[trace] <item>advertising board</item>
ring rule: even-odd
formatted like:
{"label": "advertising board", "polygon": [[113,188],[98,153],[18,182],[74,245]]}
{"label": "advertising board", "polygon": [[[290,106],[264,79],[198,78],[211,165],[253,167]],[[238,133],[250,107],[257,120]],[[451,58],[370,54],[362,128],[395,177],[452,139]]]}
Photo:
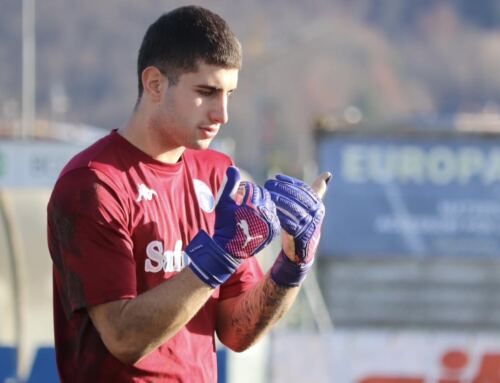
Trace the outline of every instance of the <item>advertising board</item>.
{"label": "advertising board", "polygon": [[273,338],[270,367],[273,383],[313,382],[318,383],[336,382],[343,383],[500,383],[500,338],[497,334],[479,333],[443,333],[435,331],[391,331],[359,330],[353,331],[338,330],[329,333],[311,334],[284,332],[275,334]]}
{"label": "advertising board", "polygon": [[371,135],[338,132],[322,136],[318,141],[319,169],[332,171],[334,177],[325,199],[327,212],[322,233],[330,239],[321,241],[320,254],[327,256],[478,256],[498,256],[500,252],[500,136],[460,135],[451,133],[438,135],[420,134],[407,135],[375,134]]}

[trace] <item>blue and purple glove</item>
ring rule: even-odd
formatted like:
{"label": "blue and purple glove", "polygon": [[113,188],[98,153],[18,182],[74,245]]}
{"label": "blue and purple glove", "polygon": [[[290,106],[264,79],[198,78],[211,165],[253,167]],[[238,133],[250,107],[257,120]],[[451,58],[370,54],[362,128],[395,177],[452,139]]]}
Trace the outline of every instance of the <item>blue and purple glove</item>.
{"label": "blue and purple glove", "polygon": [[287,235],[284,239],[284,246],[285,250],[281,251],[271,270],[271,277],[278,284],[284,286],[299,286],[305,278],[308,271],[312,265],[320,238],[321,227],[325,212],[322,200],[310,186],[300,180],[284,175],[277,175],[275,179],[268,180],[265,184],[265,188],[271,193],[271,197],[276,206],[278,216],[281,226],[291,237],[292,243],[286,243]]}
{"label": "blue and purple glove", "polygon": [[254,183],[246,182],[240,182],[240,173],[236,167],[229,167],[219,193],[215,210],[216,217],[214,234],[212,239],[203,229],[196,235],[186,248],[186,252],[191,261],[189,266],[196,275],[211,287],[215,288],[226,281],[236,270],[241,263],[261,250],[266,246],[278,235],[280,228],[275,206],[268,191]]}

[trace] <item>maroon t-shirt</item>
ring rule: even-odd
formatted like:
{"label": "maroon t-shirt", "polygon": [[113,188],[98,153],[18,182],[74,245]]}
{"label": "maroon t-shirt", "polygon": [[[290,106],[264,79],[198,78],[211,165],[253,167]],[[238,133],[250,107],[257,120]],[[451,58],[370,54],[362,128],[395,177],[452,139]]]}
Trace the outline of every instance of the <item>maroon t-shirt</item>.
{"label": "maroon t-shirt", "polygon": [[133,366],[123,364],[109,353],[89,317],[86,307],[117,300],[133,298],[176,274],[189,262],[183,250],[201,228],[213,235],[215,198],[227,168],[232,163],[229,157],[211,150],[200,151],[186,150],[177,164],[165,164],[153,159],[135,147],[114,131],[73,158],[63,170],[54,188],[48,207],[48,243],[53,263],[55,344],[61,382],[216,382],[217,374],[214,336],[217,300],[236,296],[252,287],[262,276],[262,271],[254,258],[246,261],[228,281],[217,290],[193,319],[174,336]]}

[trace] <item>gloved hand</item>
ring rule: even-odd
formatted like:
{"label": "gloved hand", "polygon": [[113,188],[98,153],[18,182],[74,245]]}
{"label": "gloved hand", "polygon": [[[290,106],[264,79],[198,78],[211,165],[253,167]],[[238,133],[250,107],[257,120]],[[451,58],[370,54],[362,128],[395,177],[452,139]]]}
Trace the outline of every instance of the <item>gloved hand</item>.
{"label": "gloved hand", "polygon": [[206,283],[215,288],[227,280],[244,260],[252,256],[264,248],[278,235],[280,228],[275,206],[271,199],[269,192],[254,183],[246,182],[240,182],[240,175],[237,167],[228,167],[225,179],[219,193],[215,209],[216,218],[213,239],[202,229],[185,249],[191,261],[190,268]]}
{"label": "gloved hand", "polygon": [[[325,213],[325,209],[320,197],[309,185],[297,179],[284,175],[277,175],[276,179],[268,180],[265,184],[265,188],[271,193],[271,197],[276,206],[281,226],[287,234],[283,234],[283,249],[271,270],[271,276],[276,283],[285,286],[297,286],[301,284],[312,264],[319,243],[321,227]],[[328,182],[331,176],[328,172],[320,177],[320,182]]]}

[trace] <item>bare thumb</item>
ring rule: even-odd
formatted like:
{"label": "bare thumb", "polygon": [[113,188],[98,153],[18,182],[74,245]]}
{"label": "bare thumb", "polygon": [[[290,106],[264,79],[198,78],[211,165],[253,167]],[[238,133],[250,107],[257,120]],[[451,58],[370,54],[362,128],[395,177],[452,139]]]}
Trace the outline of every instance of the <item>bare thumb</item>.
{"label": "bare thumb", "polygon": [[332,174],[329,172],[322,172],[316,179],[312,184],[311,186],[315,192],[319,195],[320,198],[323,198],[326,193],[327,189],[327,185],[330,181],[332,178]]}

